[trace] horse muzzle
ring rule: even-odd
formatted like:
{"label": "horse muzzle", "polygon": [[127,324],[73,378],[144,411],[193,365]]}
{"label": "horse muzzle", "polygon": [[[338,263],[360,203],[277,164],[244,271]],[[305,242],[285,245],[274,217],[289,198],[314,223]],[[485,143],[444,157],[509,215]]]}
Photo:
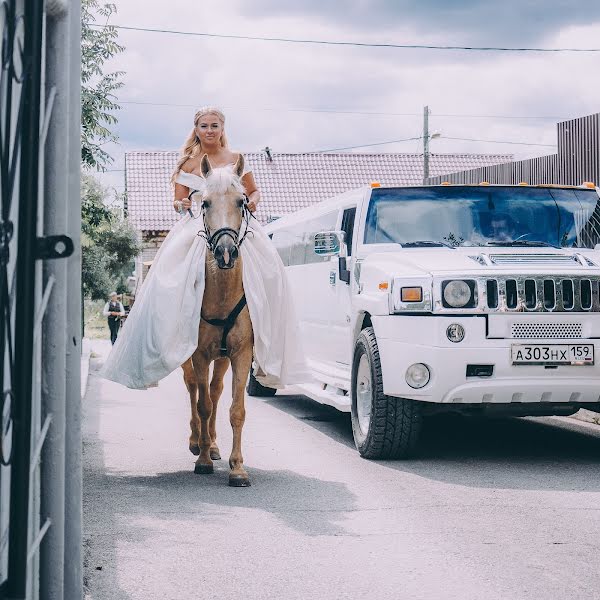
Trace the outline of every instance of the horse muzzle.
{"label": "horse muzzle", "polygon": [[214,248],[213,254],[219,268],[225,270],[233,268],[237,259],[239,256],[239,249],[236,243],[235,243],[231,239],[225,240]]}

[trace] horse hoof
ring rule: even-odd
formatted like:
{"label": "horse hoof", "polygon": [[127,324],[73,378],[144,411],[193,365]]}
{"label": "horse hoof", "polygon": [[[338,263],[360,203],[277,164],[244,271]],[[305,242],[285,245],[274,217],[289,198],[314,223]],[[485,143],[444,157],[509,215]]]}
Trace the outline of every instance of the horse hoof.
{"label": "horse hoof", "polygon": [[221,457],[220,452],[218,448],[211,448],[210,451],[210,458],[213,460],[221,460]]}
{"label": "horse hoof", "polygon": [[194,473],[197,474],[211,474],[214,472],[214,468],[212,464],[209,465],[205,464],[196,464],[194,469]]}
{"label": "horse hoof", "polygon": [[245,476],[241,475],[229,475],[229,487],[250,487],[251,483],[249,478],[246,474]]}
{"label": "horse hoof", "polygon": [[197,456],[200,454],[200,450],[199,445],[195,444],[190,444],[189,447],[190,452],[194,455]]}

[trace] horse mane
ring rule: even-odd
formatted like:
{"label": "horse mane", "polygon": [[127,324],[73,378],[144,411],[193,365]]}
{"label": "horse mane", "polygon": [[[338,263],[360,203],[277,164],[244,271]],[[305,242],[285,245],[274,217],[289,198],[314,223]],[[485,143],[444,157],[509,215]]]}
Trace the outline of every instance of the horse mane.
{"label": "horse mane", "polygon": [[241,180],[233,171],[233,165],[229,165],[224,167],[212,169],[207,178],[205,192],[207,194],[223,194],[232,189],[241,194],[245,194],[245,189]]}

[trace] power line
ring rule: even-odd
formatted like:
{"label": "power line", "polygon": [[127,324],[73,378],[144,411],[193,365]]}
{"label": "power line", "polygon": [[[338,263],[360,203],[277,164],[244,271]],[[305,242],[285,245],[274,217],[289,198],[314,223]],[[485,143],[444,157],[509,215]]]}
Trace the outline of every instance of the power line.
{"label": "power line", "polygon": [[[323,150],[311,151],[309,153],[325,153],[334,152],[385,145],[410,141],[421,140],[423,136],[416,136],[414,137],[406,138],[381,142],[371,143],[344,147],[332,148]],[[517,145],[548,147],[555,148],[557,144],[550,144],[534,143],[514,141],[509,141],[482,139],[454,137],[444,135],[439,138],[441,139],[476,142],[487,143]],[[107,169],[103,172],[124,172],[126,169]],[[145,170],[165,170],[161,167],[149,167]]]}
{"label": "power line", "polygon": [[[453,137],[442,135],[440,139],[456,140],[465,141],[502,144],[520,145],[529,146],[539,146],[556,148],[556,144],[545,144],[511,141],[489,140],[457,137]],[[318,151],[319,153],[323,153],[353,149],[367,147],[384,145],[408,141],[424,139],[420,135],[419,137],[415,137],[376,143],[359,145],[325,150]]]}
{"label": "power line", "polygon": [[345,147],[329,149],[317,151],[315,152],[319,153],[324,153],[340,151],[366,147],[376,146],[389,144],[410,141],[422,139],[422,136],[413,137],[396,140],[367,144]]}
{"label": "power line", "polygon": [[[280,112],[316,113],[337,114],[345,114],[369,116],[421,116],[421,113],[411,112],[356,111],[324,108],[310,109],[312,108],[294,108],[260,107],[224,106],[223,108],[229,110],[238,110]],[[554,116],[550,115],[546,116],[526,115],[498,115],[447,113],[432,113],[431,117],[460,118],[499,119],[532,120],[553,120],[557,121],[566,120],[566,117]],[[177,103],[118,100],[117,103],[122,104],[152,106],[186,108],[197,108],[197,104],[185,104]]]}
{"label": "power line", "polygon": [[[113,29],[122,30],[201,37],[244,40],[323,45],[383,48],[429,50],[489,51],[508,52],[573,53],[595,53],[600,52],[600,48],[555,48],[521,47],[468,46],[452,45],[397,44],[389,43],[374,43],[342,41],[287,38],[222,34],[150,28],[120,25],[110,25]],[[91,27],[102,28],[105,26],[93,24],[87,24]]]}
{"label": "power line", "polygon": [[476,139],[470,138],[452,137],[444,135],[439,139],[459,140],[462,141],[483,142],[487,143],[508,144],[517,145],[550,147],[554,148],[558,145],[552,144],[531,143],[511,141],[487,140],[485,139]]}

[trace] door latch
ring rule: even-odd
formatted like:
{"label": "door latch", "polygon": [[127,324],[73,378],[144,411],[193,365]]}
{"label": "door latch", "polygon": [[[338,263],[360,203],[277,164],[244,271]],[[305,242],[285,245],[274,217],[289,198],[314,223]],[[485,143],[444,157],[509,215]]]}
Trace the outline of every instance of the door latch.
{"label": "door latch", "polygon": [[53,259],[66,258],[72,255],[74,250],[74,245],[72,239],[65,235],[56,235],[52,236],[40,237],[36,239],[36,259]]}

